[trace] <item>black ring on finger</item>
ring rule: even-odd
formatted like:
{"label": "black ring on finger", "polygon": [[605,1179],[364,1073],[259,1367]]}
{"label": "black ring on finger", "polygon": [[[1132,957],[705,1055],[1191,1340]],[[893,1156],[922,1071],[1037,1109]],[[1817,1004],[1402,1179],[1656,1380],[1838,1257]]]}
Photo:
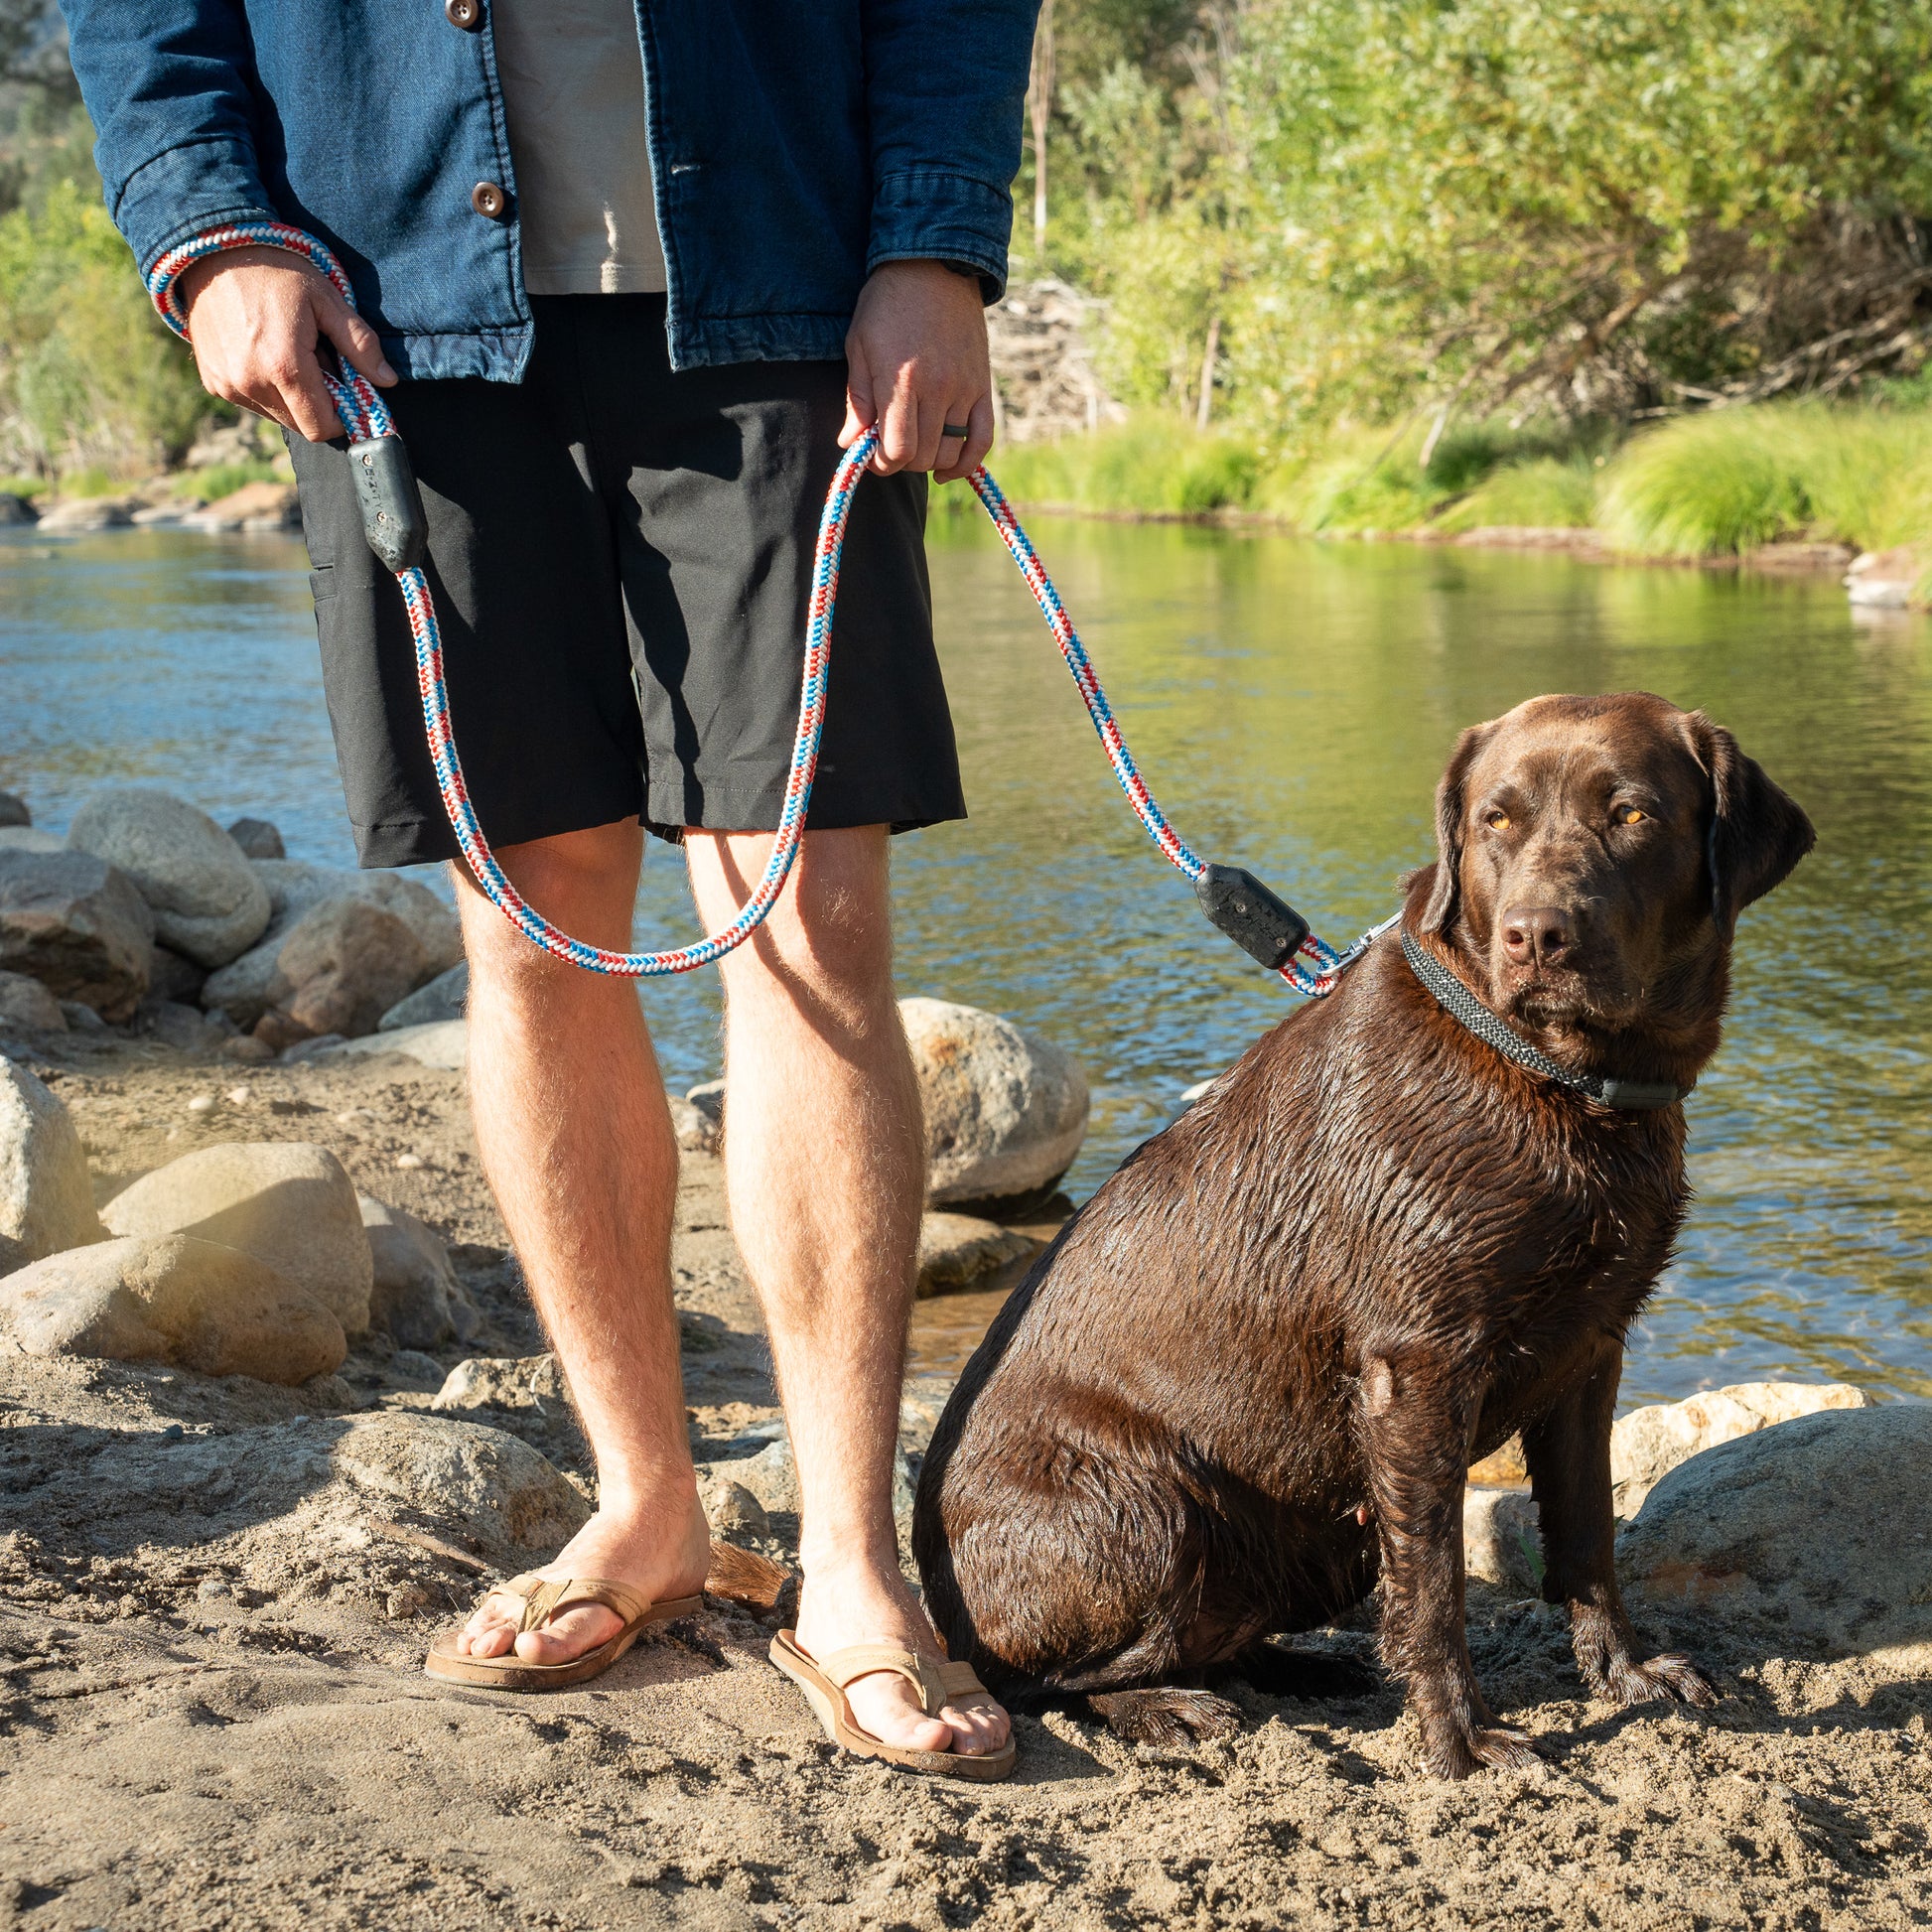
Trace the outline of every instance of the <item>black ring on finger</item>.
{"label": "black ring on finger", "polygon": [[963,426],[945,422],[942,426],[942,440],[949,438],[967,439],[970,433],[970,426]]}

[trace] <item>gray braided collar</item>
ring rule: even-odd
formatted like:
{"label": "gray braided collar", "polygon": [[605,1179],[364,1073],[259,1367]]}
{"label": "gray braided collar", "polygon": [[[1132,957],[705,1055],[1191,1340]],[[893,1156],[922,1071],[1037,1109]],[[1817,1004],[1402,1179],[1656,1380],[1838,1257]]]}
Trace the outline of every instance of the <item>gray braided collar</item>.
{"label": "gray braided collar", "polygon": [[1651,1111],[1668,1107],[1682,1101],[1692,1088],[1657,1082],[1642,1082],[1571,1072],[1512,1030],[1414,939],[1406,929],[1400,934],[1403,956],[1419,981],[1450,1017],[1487,1045],[1522,1067],[1609,1107],[1626,1111]]}

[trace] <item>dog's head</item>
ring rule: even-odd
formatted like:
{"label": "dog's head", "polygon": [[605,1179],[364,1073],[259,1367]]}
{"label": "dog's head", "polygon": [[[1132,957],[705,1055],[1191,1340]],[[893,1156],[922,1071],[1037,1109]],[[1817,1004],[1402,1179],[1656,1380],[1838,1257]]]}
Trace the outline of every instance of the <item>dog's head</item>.
{"label": "dog's head", "polygon": [[1483,975],[1491,1007],[1533,1030],[1585,1035],[1641,1032],[1692,1050],[1711,1051],[1727,987],[1726,964],[1736,913],[1782,881],[1815,842],[1810,820],[1720,726],[1646,692],[1595,697],[1542,696],[1461,735],[1437,793],[1439,862],[1417,878],[1413,925],[1445,939]]}

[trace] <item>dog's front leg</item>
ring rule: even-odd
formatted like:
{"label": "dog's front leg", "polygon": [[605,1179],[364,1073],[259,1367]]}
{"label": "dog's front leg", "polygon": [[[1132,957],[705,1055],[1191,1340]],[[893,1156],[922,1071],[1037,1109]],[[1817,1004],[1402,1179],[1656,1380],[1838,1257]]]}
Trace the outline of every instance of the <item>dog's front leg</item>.
{"label": "dog's front leg", "polygon": [[1545,1599],[1568,1606],[1575,1654],[1582,1674],[1594,1693],[1623,1705],[1674,1698],[1699,1707],[1716,1703],[1716,1693],[1687,1657],[1672,1653],[1637,1663],[1634,1633],[1620,1596],[1613,1566],[1614,1524],[1609,1441],[1623,1352],[1620,1340],[1605,1337],[1589,1375],[1540,1421],[1522,1430],[1525,1458],[1537,1507],[1546,1566],[1543,1589]]}
{"label": "dog's front leg", "polygon": [[1462,1504],[1468,1450],[1480,1405],[1481,1375],[1475,1368],[1444,1363],[1439,1356],[1407,1362],[1398,1356],[1370,1358],[1362,1367],[1360,1423],[1380,1547],[1383,1596],[1381,1651],[1387,1667],[1403,1676],[1421,1724],[1427,1765],[1440,1775],[1462,1778],[1483,1765],[1520,1768],[1537,1760],[1525,1734],[1499,1727],[1476,1685],[1465,1635]]}

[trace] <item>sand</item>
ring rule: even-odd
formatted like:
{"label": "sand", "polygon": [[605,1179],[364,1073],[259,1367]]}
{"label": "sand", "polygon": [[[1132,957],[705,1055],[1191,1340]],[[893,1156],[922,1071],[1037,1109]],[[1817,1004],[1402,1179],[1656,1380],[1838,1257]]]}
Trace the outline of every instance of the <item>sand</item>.
{"label": "sand", "polygon": [[[1182,1752],[1126,1746],[1083,1716],[1022,1717],[1018,1776],[998,1788],[921,1781],[834,1754],[795,1692],[764,1663],[765,1625],[716,1599],[589,1687],[538,1699],[439,1688],[419,1674],[425,1642],[469,1600],[491,1565],[425,1511],[344,1516],[307,1449],[354,1413],[427,1409],[437,1373],[469,1354],[530,1354],[542,1344],[478,1168],[457,1076],[395,1061],[246,1070],[126,1041],[76,1038],[46,1062],[88,1146],[102,1195],[190,1148],[225,1139],[315,1139],[339,1153],[359,1184],[444,1231],[488,1325],[429,1364],[374,1339],[354,1351],[332,1394],[115,1364],[32,1361],[0,1342],[0,1924],[41,1932],[230,1927],[1141,1926],[1909,1927],[1932,1923],[1932,1657],[1804,1658],[1776,1633],[1690,1611],[1639,1616],[1647,1639],[1693,1650],[1726,1694],[1714,1712],[1612,1711],[1582,1691],[1557,1611],[1473,1587],[1470,1642],[1489,1700],[1546,1752],[1539,1771],[1443,1784],[1416,1769],[1417,1732],[1393,1687],[1348,1704],[1289,1703],[1234,1690],[1248,1723],[1232,1741]],[[702,1457],[775,1409],[755,1308],[730,1241],[716,1162],[688,1157],[675,1251],[694,1446]],[[242,1430],[256,1448],[236,1493],[155,1502],[142,1487],[172,1442],[208,1457]],[[526,1412],[511,1423],[587,1490],[593,1479],[569,1416]],[[1302,1642],[1360,1658],[1373,1652],[1366,1620]],[[764,1549],[784,1558],[796,1525],[779,1516]]]}

